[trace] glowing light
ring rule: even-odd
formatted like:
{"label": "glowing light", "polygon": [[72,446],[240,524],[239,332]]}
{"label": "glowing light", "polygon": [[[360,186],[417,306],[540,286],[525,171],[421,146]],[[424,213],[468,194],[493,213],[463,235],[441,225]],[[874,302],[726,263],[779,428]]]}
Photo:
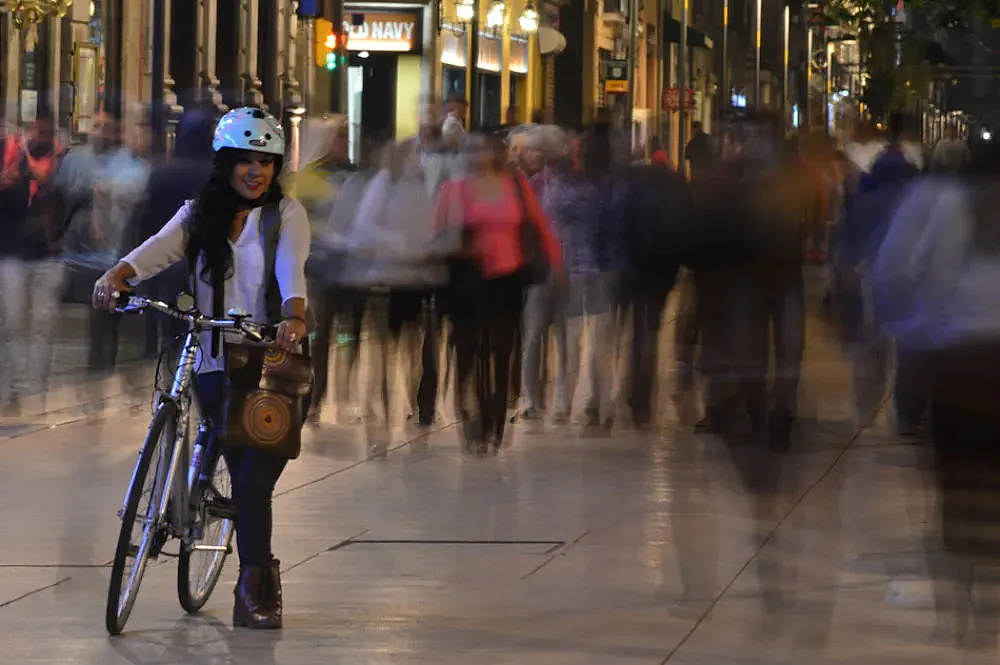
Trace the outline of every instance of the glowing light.
{"label": "glowing light", "polygon": [[487,14],[487,27],[492,29],[503,27],[506,10],[504,3],[500,0],[496,0],[490,4]]}
{"label": "glowing light", "polygon": [[457,19],[461,22],[471,22],[474,17],[474,8],[473,3],[469,0],[458,0],[455,7]]}
{"label": "glowing light", "polygon": [[529,2],[524,8],[518,20],[521,30],[526,33],[532,33],[538,30],[539,26],[539,15],[537,10],[533,4]]}

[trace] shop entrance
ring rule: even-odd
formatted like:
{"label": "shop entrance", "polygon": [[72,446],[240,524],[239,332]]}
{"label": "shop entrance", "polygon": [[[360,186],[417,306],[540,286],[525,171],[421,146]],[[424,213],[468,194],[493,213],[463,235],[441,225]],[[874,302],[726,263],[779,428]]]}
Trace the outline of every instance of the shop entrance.
{"label": "shop entrance", "polygon": [[350,68],[348,76],[348,115],[351,126],[351,157],[356,160],[362,157],[368,146],[376,146],[394,138],[395,128],[396,88],[398,56],[393,54],[360,52],[350,54]]}

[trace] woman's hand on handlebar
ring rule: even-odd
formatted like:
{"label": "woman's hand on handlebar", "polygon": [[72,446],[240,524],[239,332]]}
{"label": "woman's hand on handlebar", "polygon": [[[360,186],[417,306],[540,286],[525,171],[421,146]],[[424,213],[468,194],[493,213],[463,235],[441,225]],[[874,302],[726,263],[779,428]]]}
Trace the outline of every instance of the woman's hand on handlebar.
{"label": "woman's hand on handlebar", "polygon": [[94,308],[101,311],[114,311],[119,305],[117,295],[131,291],[127,280],[136,275],[134,269],[126,263],[120,263],[107,271],[94,285],[92,300]]}
{"label": "woman's hand on handlebar", "polygon": [[282,349],[289,352],[295,352],[303,342],[307,334],[307,328],[304,319],[299,317],[291,317],[283,320],[279,325],[277,330],[276,341],[277,345]]}

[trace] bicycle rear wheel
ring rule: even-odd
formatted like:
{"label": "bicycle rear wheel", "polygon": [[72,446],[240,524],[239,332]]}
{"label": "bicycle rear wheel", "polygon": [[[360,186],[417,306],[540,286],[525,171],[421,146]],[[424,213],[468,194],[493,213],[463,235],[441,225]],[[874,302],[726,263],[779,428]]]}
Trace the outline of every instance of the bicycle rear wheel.
{"label": "bicycle rear wheel", "polygon": [[[141,451],[129,489],[122,518],[122,524],[112,567],[106,609],[106,628],[111,635],[119,635],[123,630],[133,608],[154,542],[165,533],[166,526],[156,515],[163,492],[170,492],[170,487],[157,487],[166,477],[165,465],[169,464],[169,453],[176,437],[178,418],[177,406],[171,402],[162,402],[154,416]],[[140,531],[137,544],[132,542],[136,526]]]}
{"label": "bicycle rear wheel", "polygon": [[189,613],[195,613],[201,610],[209,599],[220,578],[230,548],[235,526],[232,500],[231,479],[226,464],[220,456],[216,462],[213,476],[194,510],[199,511],[203,529],[203,538],[196,544],[217,548],[212,550],[196,550],[187,544],[180,549],[177,584],[179,601],[183,609]]}

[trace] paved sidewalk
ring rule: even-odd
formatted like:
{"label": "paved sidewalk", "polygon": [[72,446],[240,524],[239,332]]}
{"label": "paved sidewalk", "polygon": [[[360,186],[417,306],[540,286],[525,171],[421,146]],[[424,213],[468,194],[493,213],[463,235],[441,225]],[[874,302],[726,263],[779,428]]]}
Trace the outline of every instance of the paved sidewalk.
{"label": "paved sidewalk", "polygon": [[229,627],[235,566],[230,564],[204,615],[186,617],[177,603],[173,560],[151,566],[125,636],[110,640],[102,628],[108,571],[119,524],[114,511],[120,506],[146,419],[115,408],[105,418],[59,423],[0,442],[5,461],[0,473],[0,661],[6,665],[155,663],[159,665],[276,664],[584,665],[890,663],[930,665],[996,662],[996,631],[977,652],[929,638],[944,616],[935,612],[927,568],[934,496],[925,489],[919,447],[903,445],[887,434],[881,420],[859,432],[850,421],[849,374],[818,325],[812,321],[802,391],[803,419],[791,452],[783,456],[695,435],[678,427],[665,394],[660,411],[662,427],[646,434],[622,428],[601,436],[572,427],[515,426],[509,447],[495,458],[479,459],[462,455],[454,426],[445,426],[424,436],[404,428],[395,429],[387,455],[370,457],[362,429],[328,424],[308,430],[303,457],[289,466],[276,499],[275,548],[285,570],[286,628],[279,633],[256,633]]}

